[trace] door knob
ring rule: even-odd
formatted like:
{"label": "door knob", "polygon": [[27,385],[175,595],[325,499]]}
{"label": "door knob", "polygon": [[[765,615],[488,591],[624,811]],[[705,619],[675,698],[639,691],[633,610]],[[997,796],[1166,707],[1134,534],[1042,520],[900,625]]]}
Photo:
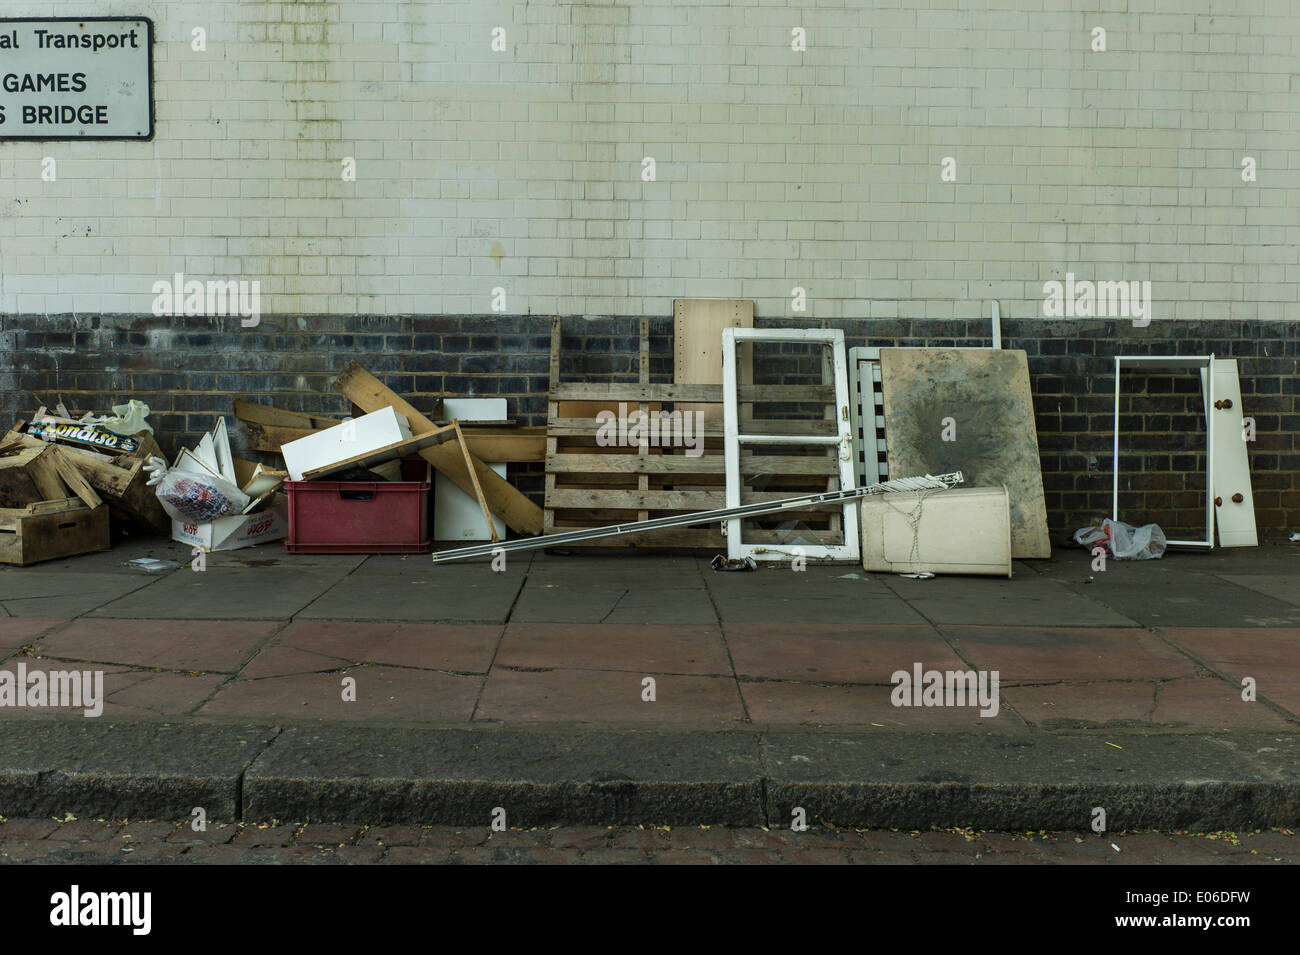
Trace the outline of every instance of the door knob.
{"label": "door knob", "polygon": [[1233,493],[1231,500],[1235,503],[1241,503],[1245,500],[1241,493]]}
{"label": "door knob", "polygon": [[1214,401],[1214,407],[1221,410],[1232,409],[1233,404],[1231,399],[1223,399]]}
{"label": "door knob", "polygon": [[1223,501],[1221,497],[1214,497],[1214,503],[1216,507],[1222,506]]}

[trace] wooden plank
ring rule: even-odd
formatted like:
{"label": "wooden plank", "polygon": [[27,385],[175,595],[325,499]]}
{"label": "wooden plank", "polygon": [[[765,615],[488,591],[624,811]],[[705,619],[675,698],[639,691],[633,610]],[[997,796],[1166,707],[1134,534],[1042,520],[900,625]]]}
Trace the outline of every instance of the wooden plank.
{"label": "wooden plank", "polygon": [[243,426],[249,448],[253,450],[279,454],[282,445],[317,433],[317,429],[264,425],[259,423],[244,421]]}
{"label": "wooden plank", "polygon": [[[470,459],[492,512],[518,533],[537,534],[543,530],[542,510],[472,453]],[[333,385],[337,390],[368,413],[390,406],[406,417],[412,430],[419,432],[433,431],[435,427],[431,421],[354,361],[349,364]],[[468,494],[473,494],[473,484],[461,453],[454,445],[443,443],[420,451],[421,456]]]}
{"label": "wooden plank", "polygon": [[445,426],[412,437],[350,458],[314,469],[303,473],[303,480],[320,479],[356,467],[367,467],[387,460],[404,458],[440,443],[455,439],[459,430],[451,426]]}
{"label": "wooden plank", "polygon": [[[557,488],[548,499],[548,506],[555,510],[567,508],[579,509],[588,508],[609,508],[637,510],[674,510],[689,511],[717,509],[725,506],[721,492],[709,492],[657,491]],[[779,499],[782,495],[776,495],[771,499]],[[630,514],[628,520],[636,520]]]}
{"label": "wooden plank", "polygon": [[473,484],[476,498],[481,507],[490,532],[492,542],[499,542],[500,538],[496,530],[496,526],[485,499],[473,465],[471,456],[467,446],[458,421],[453,421],[451,425],[466,464],[466,468]]}
{"label": "wooden plank", "polygon": [[71,458],[63,449],[55,447],[53,459],[54,466],[63,483],[87,506],[93,509],[101,505],[103,501],[79,470]]}
{"label": "wooden plank", "polygon": [[663,455],[625,455],[570,453],[560,452],[546,457],[546,470],[566,474],[576,473],[587,474],[700,474],[722,473],[724,462],[717,456],[702,455],[694,458],[681,454]]}
{"label": "wooden plank", "polygon": [[[550,426],[560,415],[560,405],[554,393],[560,384],[560,354],[562,338],[561,318],[556,316],[552,317],[548,369],[548,417],[546,449],[547,457],[553,456],[558,450],[557,436]],[[552,533],[555,528],[555,514],[549,500],[556,490],[556,475],[548,470],[544,476],[544,533]]]}
{"label": "wooden plank", "polygon": [[293,412],[236,398],[233,403],[235,416],[242,421],[273,427],[280,427],[308,431],[325,429],[343,423],[341,418]]}
{"label": "wooden plank", "polygon": [[644,401],[655,402],[690,401],[721,403],[722,397],[721,386],[709,385],[682,385],[655,383],[614,382],[593,383],[560,383],[551,395],[557,401],[598,401],[604,403],[621,401],[631,403]]}
{"label": "wooden plank", "polygon": [[488,428],[469,428],[461,425],[469,451],[482,461],[497,463],[523,463],[544,461],[546,452],[546,427],[534,427],[504,429]]}
{"label": "wooden plank", "polygon": [[[645,458],[598,454],[560,453],[546,457],[546,469],[561,474],[590,474],[709,475],[725,473],[725,461],[719,455],[703,455],[695,457],[680,454],[649,456]],[[741,474],[781,476],[838,474],[837,462],[831,456],[742,456]]]}
{"label": "wooden plank", "polygon": [[[555,417],[548,422],[548,436],[559,437],[589,437],[594,439],[601,426],[593,417]],[[723,437],[723,430],[720,418],[711,423],[706,417],[702,432],[704,437]],[[609,448],[610,452],[618,451],[631,452],[637,449],[625,449]]]}

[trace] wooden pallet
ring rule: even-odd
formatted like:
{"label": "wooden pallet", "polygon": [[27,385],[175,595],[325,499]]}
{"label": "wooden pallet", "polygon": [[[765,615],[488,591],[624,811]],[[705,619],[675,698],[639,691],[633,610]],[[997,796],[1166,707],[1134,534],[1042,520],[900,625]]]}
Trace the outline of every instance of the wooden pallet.
{"label": "wooden pallet", "polygon": [[[679,386],[649,383],[649,319],[640,319],[639,382],[572,384],[560,382],[561,319],[552,319],[544,511],[544,534],[628,522],[724,506],[720,386]],[[602,447],[597,439],[603,424],[596,418],[600,411],[655,414],[688,397],[716,408],[715,416],[705,411],[705,425],[712,424],[717,433],[699,456],[688,455],[685,448],[644,445]],[[679,528],[593,542],[592,546],[721,548],[723,539],[719,528]]]}
{"label": "wooden pallet", "polygon": [[[543,534],[629,522],[726,507],[722,385],[649,383],[649,320],[640,322],[639,381],[614,383],[564,383],[560,379],[561,320],[552,320]],[[832,456],[802,454],[787,448],[759,448],[744,455],[742,503],[774,500],[838,487],[836,462]],[[684,448],[671,446],[601,447],[597,441],[599,411],[655,412],[679,410],[683,402],[703,414],[703,452],[693,457]],[[839,531],[839,514],[819,510],[773,515],[746,524],[746,540],[775,544],[789,543],[807,529],[819,537]],[[603,539],[579,546],[636,548],[669,547],[724,549],[725,541],[720,527],[695,527]],[[775,402],[817,402],[833,396],[833,387],[814,385],[743,385],[737,390],[741,400],[758,405]],[[754,433],[785,433],[793,426],[834,433],[835,421],[746,420],[745,427]]]}

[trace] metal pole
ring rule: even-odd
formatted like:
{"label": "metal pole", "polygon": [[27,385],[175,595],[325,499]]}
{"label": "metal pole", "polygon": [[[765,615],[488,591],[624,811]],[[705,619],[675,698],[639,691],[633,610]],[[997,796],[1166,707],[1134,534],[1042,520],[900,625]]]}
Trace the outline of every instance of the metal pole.
{"label": "metal pole", "polygon": [[962,472],[957,471],[935,476],[927,475],[922,478],[902,478],[868,486],[707,511],[684,514],[595,528],[588,528],[498,543],[477,544],[433,553],[432,558],[436,563],[481,556],[494,556],[498,552],[529,550],[649,531],[765,515],[789,509],[841,503],[875,493],[949,487],[964,483]]}

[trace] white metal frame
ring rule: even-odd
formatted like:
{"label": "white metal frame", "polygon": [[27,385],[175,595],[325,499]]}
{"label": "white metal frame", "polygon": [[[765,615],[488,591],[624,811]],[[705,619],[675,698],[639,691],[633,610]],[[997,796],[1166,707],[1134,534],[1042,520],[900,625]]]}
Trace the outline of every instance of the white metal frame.
{"label": "white metal frame", "polygon": [[[858,486],[855,474],[852,428],[843,332],[839,330],[801,329],[746,329],[728,328],[723,330],[723,377],[726,502],[728,508],[740,506],[741,489],[740,452],[741,445],[826,445],[835,446],[841,490]],[[835,415],[838,435],[774,434],[746,435],[739,432],[737,342],[783,342],[820,344],[831,349],[831,366],[835,389]],[[781,561],[798,556],[820,560],[860,561],[859,523],[852,502],[846,502],[843,509],[843,543],[839,545],[764,545],[746,544],[741,537],[741,519],[729,519],[725,525],[729,559],[740,559],[748,556],[756,559]]]}
{"label": "white metal frame", "polygon": [[[1121,372],[1126,366],[1135,371],[1179,371],[1201,369],[1206,371],[1203,382],[1204,398],[1207,409],[1213,406],[1213,382],[1214,354],[1206,356],[1115,356],[1115,380],[1112,520],[1118,521],[1118,502],[1120,471],[1120,414]],[[1206,495],[1205,499],[1206,533],[1204,540],[1167,540],[1169,546],[1210,549],[1214,548],[1214,516],[1213,415],[1206,413]]]}

